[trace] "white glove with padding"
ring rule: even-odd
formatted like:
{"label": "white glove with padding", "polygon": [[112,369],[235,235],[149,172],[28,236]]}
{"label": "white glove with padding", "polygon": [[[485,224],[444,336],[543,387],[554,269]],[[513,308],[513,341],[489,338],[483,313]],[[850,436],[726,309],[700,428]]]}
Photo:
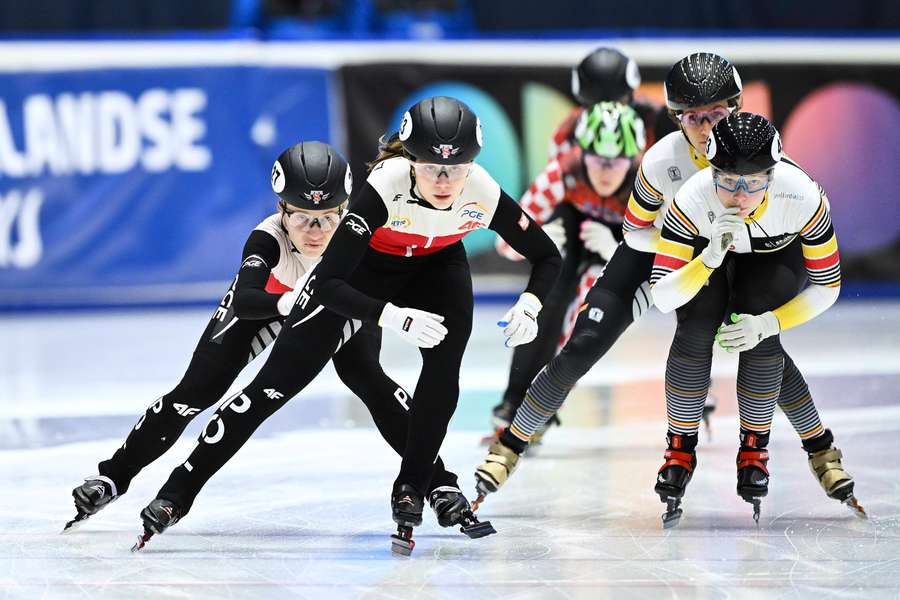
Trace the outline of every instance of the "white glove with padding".
{"label": "white glove with padding", "polygon": [[740,314],[731,313],[732,324],[720,326],[715,338],[717,343],[728,352],[743,352],[754,348],[762,341],[767,338],[780,333],[780,324],[773,312],[768,311],[760,315]]}
{"label": "white glove with padding", "polygon": [[735,207],[725,209],[725,212],[717,216],[713,222],[709,245],[701,253],[701,260],[708,267],[712,269],[718,268],[722,263],[736,235],[744,226],[744,219],[738,215],[740,208]]}
{"label": "white glove with padding", "polygon": [[405,307],[398,307],[389,302],[385,305],[378,322],[378,326],[395,331],[403,340],[420,348],[432,348],[438,345],[444,339],[448,332],[447,328],[442,323],[444,316],[416,309]]}
{"label": "white glove with padding", "polygon": [[597,221],[590,220],[586,220],[581,223],[580,238],[586,249],[601,256],[605,261],[609,261],[618,246],[618,244],[610,228],[604,224]]}
{"label": "white glove with padding", "polygon": [[505,347],[513,347],[529,343],[535,339],[538,331],[537,317],[541,309],[542,305],[539,299],[531,293],[526,292],[521,294],[516,304],[508,310],[497,325],[504,328],[502,333],[506,336]]}
{"label": "white glove with padding", "polygon": [[559,250],[562,251],[565,246],[567,239],[565,228],[562,218],[558,217],[542,225],[542,229],[546,235],[550,238]]}

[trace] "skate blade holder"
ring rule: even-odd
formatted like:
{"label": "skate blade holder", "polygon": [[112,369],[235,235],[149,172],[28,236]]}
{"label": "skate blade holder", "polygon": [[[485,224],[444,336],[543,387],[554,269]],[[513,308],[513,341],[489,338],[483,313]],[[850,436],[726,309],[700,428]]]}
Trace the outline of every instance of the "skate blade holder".
{"label": "skate blade holder", "polygon": [[415,542],[412,538],[412,528],[410,527],[399,526],[397,533],[391,535],[391,550],[393,554],[403,556],[410,556],[415,546]]}
{"label": "skate blade holder", "polygon": [[462,533],[471,539],[477,539],[498,533],[492,525],[490,521],[478,521],[473,515],[470,523],[460,527],[460,532]]}
{"label": "skate blade holder", "polygon": [[745,502],[750,503],[753,507],[753,518],[757,527],[759,527],[759,523],[761,508],[761,502],[762,496],[743,495],[742,498]]}
{"label": "skate blade holder", "polygon": [[683,510],[680,506],[680,499],[671,497],[666,499],[667,510],[661,517],[664,530],[665,529],[670,529],[676,526],[679,522],[683,514]]}

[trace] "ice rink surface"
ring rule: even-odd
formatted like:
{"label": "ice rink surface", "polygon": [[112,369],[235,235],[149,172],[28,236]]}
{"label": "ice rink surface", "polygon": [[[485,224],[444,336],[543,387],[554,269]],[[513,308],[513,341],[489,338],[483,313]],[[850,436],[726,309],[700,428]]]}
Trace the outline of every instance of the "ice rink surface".
{"label": "ice rink surface", "polygon": [[[342,389],[331,370],[262,427],[255,438],[205,487],[188,517],[134,556],[128,551],[140,530],[138,512],[154,495],[172,467],[183,461],[206,417],[196,418],[180,443],[135,479],[128,493],[71,535],[58,535],[63,524],[74,515],[69,491],[117,448],[143,409],[177,382],[211,310],[0,316],[0,596],[7,598],[419,598],[753,598],[900,598],[900,323],[900,302],[841,303],[812,323],[783,335],[784,344],[808,379],[826,425],[833,430],[870,521],[862,521],[824,494],[809,472],[798,440],[786,419],[777,416],[770,447],[771,484],[757,529],[749,506],[735,495],[736,412],[733,356],[716,354],[713,390],[720,400],[710,438],[702,433],[696,474],[687,492],[681,525],[665,532],[659,523],[663,506],[651,490],[664,451],[665,417],[662,375],[673,328],[672,317],[653,312],[632,328],[572,394],[561,415],[565,426],[550,431],[542,448],[525,459],[506,487],[486,500],[478,515],[493,522],[500,534],[476,541],[438,526],[428,509],[411,559],[391,556],[389,494],[399,461],[377,434],[359,402]],[[510,356],[494,323],[505,307],[481,307],[460,382],[464,392],[441,455],[472,494],[474,468],[485,454],[478,441],[504,385]],[[411,387],[418,371],[417,351],[387,337],[382,361],[397,380]]]}

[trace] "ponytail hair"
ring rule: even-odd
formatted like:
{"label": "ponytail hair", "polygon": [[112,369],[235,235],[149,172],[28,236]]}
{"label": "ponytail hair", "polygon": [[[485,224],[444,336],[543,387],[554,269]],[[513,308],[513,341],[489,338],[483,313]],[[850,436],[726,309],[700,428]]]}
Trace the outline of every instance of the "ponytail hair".
{"label": "ponytail hair", "polygon": [[383,136],[379,139],[378,154],[373,161],[366,163],[367,172],[371,172],[379,163],[392,158],[401,157],[408,157],[404,150],[401,142],[399,138],[399,132],[396,132]]}

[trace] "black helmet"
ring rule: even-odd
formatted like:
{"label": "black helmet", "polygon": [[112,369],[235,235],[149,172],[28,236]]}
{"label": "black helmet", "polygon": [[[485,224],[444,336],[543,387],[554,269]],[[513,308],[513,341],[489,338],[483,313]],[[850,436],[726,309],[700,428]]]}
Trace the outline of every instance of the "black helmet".
{"label": "black helmet", "polygon": [[694,107],[725,101],[731,106],[737,106],[742,92],[742,82],[735,67],[727,59],[715,54],[702,52],[689,55],[673,65],[666,78],[664,87],[667,107],[672,111],[681,111]]}
{"label": "black helmet", "polygon": [[473,161],[482,148],[482,136],[480,122],[476,115],[466,104],[452,97],[436,96],[419,102],[410,108],[404,115],[400,125],[399,138],[405,152],[416,161],[429,163],[450,164],[459,164]]}
{"label": "black helmet", "polygon": [[731,115],[720,121],[713,127],[712,132],[707,141],[706,156],[714,168],[734,174],[745,175],[770,170],[782,157],[782,146],[779,133],[769,120],[764,117],[752,113],[740,112]]}
{"label": "black helmet", "polygon": [[346,161],[332,146],[316,141],[298,143],[283,151],[274,163],[271,174],[271,187],[283,202],[298,208],[310,210],[322,210],[335,208],[346,202],[352,190],[352,174]]}
{"label": "black helmet", "polygon": [[630,103],[634,92],[641,83],[640,72],[635,61],[615,48],[601,47],[588,54],[572,71],[571,85],[573,97],[583,106],[587,107],[603,101],[614,101]]}

